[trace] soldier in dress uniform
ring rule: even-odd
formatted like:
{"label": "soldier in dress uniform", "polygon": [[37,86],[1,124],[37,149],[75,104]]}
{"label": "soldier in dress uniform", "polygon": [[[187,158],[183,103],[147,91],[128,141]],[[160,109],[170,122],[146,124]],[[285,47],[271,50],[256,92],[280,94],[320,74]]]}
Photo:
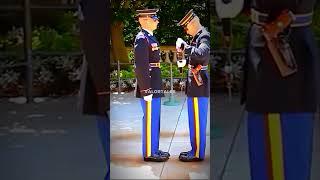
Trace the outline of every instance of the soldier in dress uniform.
{"label": "soldier in dress uniform", "polygon": [[79,103],[82,113],[86,115],[90,115],[95,117],[97,124],[98,134],[100,138],[107,166],[105,180],[110,180],[110,138],[110,123],[108,113],[110,109],[109,98],[110,100],[109,85],[109,49],[108,45],[109,39],[109,17],[107,7],[109,7],[108,1],[102,0],[93,1],[89,0],[79,0],[79,8],[80,30],[82,49],[84,53],[84,59],[82,68],[80,92],[80,103]]}
{"label": "soldier in dress uniform", "polygon": [[312,22],[314,4],[316,0],[291,1],[293,0],[248,0],[245,4],[245,10],[250,11],[252,23],[249,30],[246,55],[246,60],[244,66],[244,89],[242,98],[242,102],[246,104],[248,127],[248,136],[250,159],[251,175],[251,179],[256,180],[310,180],[310,175],[312,154],[313,138],[313,130],[314,114],[316,111],[317,102],[316,93],[319,89],[316,82],[319,77],[319,55],[317,51],[316,42],[310,26]]}
{"label": "soldier in dress uniform", "polygon": [[188,112],[189,126],[190,140],[192,149],[189,151],[180,153],[179,159],[186,162],[195,161],[202,161],[205,157],[206,135],[207,116],[209,92],[209,82],[208,67],[210,55],[210,33],[202,26],[198,17],[191,9],[178,24],[184,28],[185,32],[193,37],[190,44],[188,44],[180,38],[177,39],[176,44],[176,48],[178,52],[184,51],[186,58],[185,63],[178,63],[179,68],[187,64],[189,68],[186,86],[186,90],[188,105]]}
{"label": "soldier in dress uniform", "polygon": [[164,152],[159,149],[160,123],[161,99],[164,95],[162,89],[162,83],[160,65],[160,50],[159,43],[153,34],[153,32],[157,27],[159,20],[156,13],[157,13],[158,9],[145,9],[143,10],[137,10],[137,16],[141,29],[141,30],[136,36],[134,45],[135,72],[137,81],[136,92],[136,97],[140,99],[144,115],[143,117],[142,140],[142,150],[144,161],[149,161],[162,162],[168,160],[170,155],[168,152]]}

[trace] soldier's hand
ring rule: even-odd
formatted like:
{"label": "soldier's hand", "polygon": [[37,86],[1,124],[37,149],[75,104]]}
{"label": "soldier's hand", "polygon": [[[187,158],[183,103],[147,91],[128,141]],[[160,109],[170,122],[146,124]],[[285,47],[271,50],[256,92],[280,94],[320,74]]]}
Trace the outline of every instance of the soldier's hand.
{"label": "soldier's hand", "polygon": [[148,101],[152,101],[152,98],[153,94],[148,95],[143,97],[144,100],[150,102]]}
{"label": "soldier's hand", "polygon": [[184,51],[184,50],[187,45],[187,44],[183,39],[179,38],[178,38],[176,42],[176,50],[179,52]]}

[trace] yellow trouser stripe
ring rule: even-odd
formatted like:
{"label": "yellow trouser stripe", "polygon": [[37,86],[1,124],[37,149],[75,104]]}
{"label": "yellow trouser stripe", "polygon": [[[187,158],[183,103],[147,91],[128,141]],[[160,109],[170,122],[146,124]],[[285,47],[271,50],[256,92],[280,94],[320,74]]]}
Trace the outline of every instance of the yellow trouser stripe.
{"label": "yellow trouser stripe", "polygon": [[269,133],[270,139],[270,148],[271,152],[272,166],[273,180],[284,180],[284,174],[283,151],[282,138],[281,127],[280,114],[276,113],[269,113],[268,116]]}
{"label": "yellow trouser stripe", "polygon": [[194,115],[195,121],[195,129],[196,149],[195,156],[198,157],[199,157],[200,141],[200,135],[199,120],[199,113],[198,98],[196,97],[194,97],[194,111],[195,117]]}
{"label": "yellow trouser stripe", "polygon": [[147,156],[151,156],[151,113],[152,111],[151,106],[152,108],[151,103],[151,101],[147,101],[147,113],[146,117],[148,118],[146,118],[147,124],[147,143],[146,141],[147,147]]}

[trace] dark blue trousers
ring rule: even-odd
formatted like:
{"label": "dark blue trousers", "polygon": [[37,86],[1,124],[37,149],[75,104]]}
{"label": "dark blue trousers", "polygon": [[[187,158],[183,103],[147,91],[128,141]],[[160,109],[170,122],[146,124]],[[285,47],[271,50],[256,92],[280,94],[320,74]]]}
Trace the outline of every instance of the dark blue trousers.
{"label": "dark blue trousers", "polygon": [[206,139],[206,128],[207,122],[208,102],[208,98],[206,97],[188,97],[187,102],[188,100],[188,110],[189,128],[190,140],[192,149],[190,153],[192,154],[190,155],[197,157],[201,159],[204,159],[205,155]]}
{"label": "dark blue trousers", "polygon": [[251,176],[251,180],[310,180],[311,163],[312,155],[313,133],[313,126],[314,114],[310,113],[264,113],[266,114],[249,112],[247,117],[248,123],[248,136],[250,160]]}
{"label": "dark blue trousers", "polygon": [[97,121],[97,127],[100,139],[104,153],[105,157],[106,165],[106,173],[105,180],[110,180],[110,121],[108,116],[107,115],[105,116],[98,116],[96,117]]}
{"label": "dark blue trousers", "polygon": [[161,98],[153,98],[151,102],[147,102],[142,98],[140,99],[142,108],[144,114],[142,122],[142,153],[143,157],[147,157],[151,156],[156,153],[159,149],[160,126],[161,101]]}

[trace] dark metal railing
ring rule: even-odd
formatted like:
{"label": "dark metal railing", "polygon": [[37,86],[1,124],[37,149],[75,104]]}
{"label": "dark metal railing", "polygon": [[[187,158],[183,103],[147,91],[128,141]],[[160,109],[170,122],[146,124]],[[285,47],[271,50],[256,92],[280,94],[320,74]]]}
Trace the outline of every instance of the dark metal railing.
{"label": "dark metal railing", "polygon": [[[32,57],[35,55],[56,56],[62,55],[65,56],[77,56],[82,55],[82,52],[57,52],[35,51],[32,50],[32,21],[31,14],[32,10],[39,9],[65,10],[77,10],[76,4],[66,5],[39,5],[33,4],[28,0],[24,0],[24,4],[18,5],[0,5],[0,11],[24,11],[24,28],[23,26],[24,34],[24,49],[23,56],[26,61],[22,63],[18,63],[11,65],[7,65],[0,68],[7,68],[25,66],[26,68],[26,85],[25,89],[26,93],[26,98],[28,103],[32,102],[33,75],[32,61]],[[14,52],[0,52],[0,57],[16,56],[17,54]]]}

